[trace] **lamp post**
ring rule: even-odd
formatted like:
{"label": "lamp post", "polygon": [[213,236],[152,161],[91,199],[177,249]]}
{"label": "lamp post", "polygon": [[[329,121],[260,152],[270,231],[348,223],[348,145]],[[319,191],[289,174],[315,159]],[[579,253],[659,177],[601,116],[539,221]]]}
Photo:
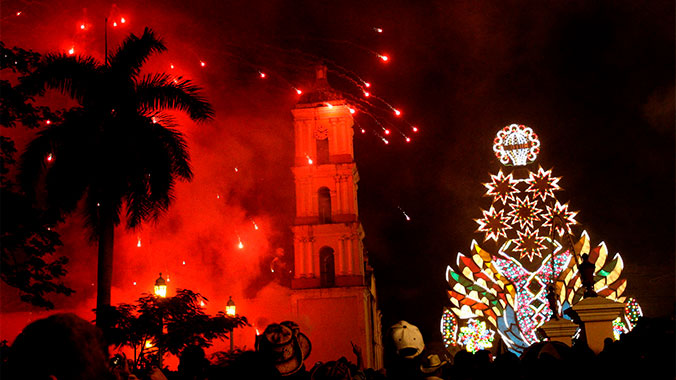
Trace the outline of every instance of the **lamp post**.
{"label": "lamp post", "polygon": [[[236,307],[235,303],[232,299],[232,296],[230,296],[229,299],[226,304],[226,315],[233,317],[236,315]],[[232,352],[234,349],[234,335],[233,337],[234,328],[230,328],[230,351]]]}
{"label": "lamp post", "polygon": [[[160,300],[166,298],[167,282],[162,278],[161,271],[159,277],[155,282],[154,289],[154,293]],[[163,334],[163,310],[164,309],[160,308],[160,334],[157,345],[158,351],[158,368],[161,369],[162,367],[162,351],[161,338]]]}

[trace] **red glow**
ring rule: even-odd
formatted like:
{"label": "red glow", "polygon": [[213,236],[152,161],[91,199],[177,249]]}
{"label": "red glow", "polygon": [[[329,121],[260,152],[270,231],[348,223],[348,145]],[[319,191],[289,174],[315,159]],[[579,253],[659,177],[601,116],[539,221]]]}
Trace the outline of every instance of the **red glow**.
{"label": "red glow", "polygon": [[368,88],[370,88],[371,84],[368,82],[364,82],[364,86]]}
{"label": "red glow", "polygon": [[74,48],[75,47],[71,47],[68,51],[69,56],[70,55],[73,55],[75,51]]}
{"label": "red glow", "polygon": [[51,120],[47,119],[49,120],[46,120],[46,124],[49,125],[51,124]]}
{"label": "red glow", "polygon": [[205,67],[206,65],[206,63],[204,61],[200,61],[200,65],[201,67]]}
{"label": "red glow", "polygon": [[379,57],[382,61],[387,62],[389,59],[390,58],[386,55],[379,55]]}
{"label": "red glow", "polygon": [[401,111],[397,110],[399,109],[394,109],[394,112],[396,116],[400,116],[401,115]]}
{"label": "red glow", "polygon": [[361,128],[361,133],[364,134],[366,133],[365,129]]}
{"label": "red glow", "polygon": [[364,92],[364,96],[367,97],[371,96],[370,95],[370,93],[368,92]]}
{"label": "red glow", "polygon": [[50,153],[47,157],[46,159],[48,162],[52,162],[53,160],[53,154]]}
{"label": "red glow", "polygon": [[16,16],[20,16],[22,13],[22,11],[17,11],[16,14]]}
{"label": "red glow", "polygon": [[303,94],[302,93],[302,91],[300,89],[296,89],[296,93],[299,95]]}
{"label": "red glow", "polygon": [[120,21],[120,22],[124,24],[125,22],[126,24],[126,20],[123,16]]}
{"label": "red glow", "polygon": [[259,71],[260,78],[266,78],[266,74],[262,72]]}
{"label": "red glow", "polygon": [[351,108],[349,108],[349,112],[352,114],[355,114],[356,113],[355,109]]}
{"label": "red glow", "polygon": [[375,31],[378,33],[382,33],[383,31],[383,29],[381,28],[375,28]]}
{"label": "red glow", "polygon": [[117,22],[113,22],[113,27],[117,27]]}
{"label": "red glow", "polygon": [[408,144],[411,140],[409,137],[406,137],[405,140]]}
{"label": "red glow", "polygon": [[80,27],[81,30],[84,30],[86,28],[85,24],[81,24]]}
{"label": "red glow", "polygon": [[176,67],[172,64],[170,64],[170,68],[173,69]]}
{"label": "red glow", "polygon": [[413,133],[414,132],[418,132],[418,128],[414,126],[412,128]]}
{"label": "red glow", "polygon": [[388,135],[390,134],[390,130],[389,129],[385,129],[384,132],[387,136]]}
{"label": "red glow", "polygon": [[389,143],[389,141],[385,139],[383,139],[383,141],[387,146]]}

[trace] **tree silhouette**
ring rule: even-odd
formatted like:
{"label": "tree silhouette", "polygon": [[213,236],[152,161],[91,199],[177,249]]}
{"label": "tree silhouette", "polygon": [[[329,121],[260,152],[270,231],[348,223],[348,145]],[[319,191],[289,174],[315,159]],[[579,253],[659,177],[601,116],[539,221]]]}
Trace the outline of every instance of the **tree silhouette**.
{"label": "tree silhouette", "polygon": [[147,27],[140,38],[131,34],[103,65],[90,57],[48,54],[34,73],[21,84],[39,95],[47,89],[54,89],[75,99],[81,105],[64,113],[63,120],[40,132],[21,156],[19,180],[27,194],[35,196],[38,190],[46,190],[46,205],[55,216],[73,213],[82,199],[83,210],[92,240],[98,240],[97,311],[110,306],[110,291],[112,282],[114,231],[124,211],[127,228],[136,228],[143,222],[156,218],[170,206],[175,180],[189,181],[192,177],[186,143],[173,118],[166,114],[167,110],[185,111],[193,121],[202,122],[213,117],[212,107],[200,94],[200,89],[190,81],[165,74],[141,74],[141,68],[151,55],[165,51],[165,44]]}

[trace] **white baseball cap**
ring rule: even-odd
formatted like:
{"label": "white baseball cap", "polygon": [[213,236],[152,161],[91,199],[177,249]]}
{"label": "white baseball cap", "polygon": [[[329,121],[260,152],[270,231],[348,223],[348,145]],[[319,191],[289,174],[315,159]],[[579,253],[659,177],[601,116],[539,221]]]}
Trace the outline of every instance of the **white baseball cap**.
{"label": "white baseball cap", "polygon": [[398,322],[391,327],[391,335],[395,345],[397,354],[407,359],[413,358],[421,353],[425,347],[422,335],[417,327],[403,320]]}

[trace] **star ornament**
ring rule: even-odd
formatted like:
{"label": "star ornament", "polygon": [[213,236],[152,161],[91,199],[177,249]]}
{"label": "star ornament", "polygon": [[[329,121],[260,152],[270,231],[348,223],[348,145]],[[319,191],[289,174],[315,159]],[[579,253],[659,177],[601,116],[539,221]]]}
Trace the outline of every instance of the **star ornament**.
{"label": "star ornament", "polygon": [[532,232],[526,230],[525,232],[517,231],[518,238],[513,240],[516,245],[513,250],[520,253],[520,260],[527,256],[531,263],[535,256],[542,258],[542,250],[548,249],[545,244],[546,238],[539,236],[537,230]]}
{"label": "star ornament", "polygon": [[557,201],[553,207],[546,205],[547,214],[545,223],[543,223],[542,227],[552,228],[552,224],[560,237],[565,233],[572,234],[571,226],[578,224],[575,218],[579,212],[575,211],[568,211],[568,203],[562,204]]}
{"label": "star ornament", "polygon": [[535,200],[531,201],[527,195],[526,197],[522,199],[518,198],[510,205],[512,209],[507,214],[511,219],[511,223],[514,225],[519,224],[520,229],[528,228],[533,229],[534,227],[534,223],[540,220],[539,214],[543,211],[535,206],[538,204]]}
{"label": "star ornament", "polygon": [[514,199],[514,195],[520,192],[516,187],[517,181],[513,177],[512,173],[506,176],[500,169],[497,175],[491,175],[491,182],[484,183],[484,186],[488,189],[485,195],[494,197],[493,202],[501,201],[504,205],[507,201],[511,201]]}
{"label": "star ornament", "polygon": [[548,197],[554,198],[554,191],[562,190],[558,184],[560,177],[552,177],[552,169],[546,171],[540,166],[537,173],[530,172],[529,177],[526,181],[529,187],[525,191],[533,193],[533,198],[536,199],[540,197],[542,201],[546,201]]}
{"label": "star ornament", "polygon": [[484,241],[491,239],[497,242],[497,240],[501,237],[507,238],[506,230],[512,228],[508,222],[508,218],[504,216],[504,210],[497,211],[492,205],[488,211],[482,209],[483,219],[474,219],[479,225],[477,231],[485,233]]}

